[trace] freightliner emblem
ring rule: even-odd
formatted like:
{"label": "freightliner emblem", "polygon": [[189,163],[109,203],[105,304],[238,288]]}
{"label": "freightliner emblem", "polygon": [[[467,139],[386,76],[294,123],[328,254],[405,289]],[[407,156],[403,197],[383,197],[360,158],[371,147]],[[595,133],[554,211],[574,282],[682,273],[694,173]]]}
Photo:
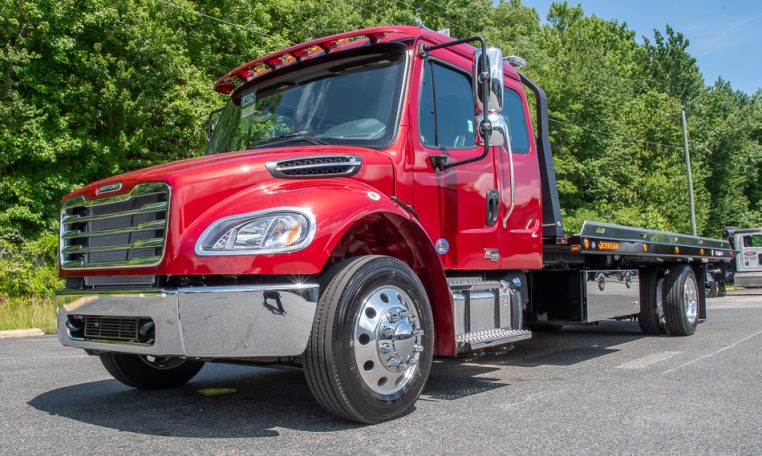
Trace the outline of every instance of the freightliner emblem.
{"label": "freightliner emblem", "polygon": [[96,194],[100,194],[118,191],[122,188],[122,182],[116,182],[114,183],[110,183],[99,186],[96,191]]}

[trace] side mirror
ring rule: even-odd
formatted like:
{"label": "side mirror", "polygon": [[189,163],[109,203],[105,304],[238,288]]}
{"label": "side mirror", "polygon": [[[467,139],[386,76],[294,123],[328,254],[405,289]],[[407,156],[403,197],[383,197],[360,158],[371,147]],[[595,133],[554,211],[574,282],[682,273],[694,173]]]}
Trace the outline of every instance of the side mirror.
{"label": "side mirror", "polygon": [[[482,69],[481,49],[476,49],[474,53],[472,77],[474,81],[473,85],[477,111],[479,113],[483,113],[487,111],[491,113],[500,113],[503,108],[503,82],[504,78],[502,50],[498,48],[491,47],[486,50],[487,60],[487,69]],[[482,99],[483,87],[486,83],[488,91],[488,101],[486,110]]]}
{"label": "side mirror", "polygon": [[[476,101],[476,123],[479,127],[479,131],[476,137],[476,142],[481,145],[486,142],[490,146],[503,144],[505,140],[504,120],[500,114],[503,108],[503,87],[504,75],[502,49],[491,47],[486,49],[486,62],[484,62],[481,49],[475,49],[472,75],[474,83],[474,97]],[[501,127],[503,134],[494,134],[496,126]],[[486,106],[484,98],[485,86],[487,95]]]}
{"label": "side mirror", "polygon": [[222,113],[225,108],[226,107],[222,107],[215,110],[211,111],[207,119],[206,126],[207,140],[210,141],[214,130],[218,123]]}

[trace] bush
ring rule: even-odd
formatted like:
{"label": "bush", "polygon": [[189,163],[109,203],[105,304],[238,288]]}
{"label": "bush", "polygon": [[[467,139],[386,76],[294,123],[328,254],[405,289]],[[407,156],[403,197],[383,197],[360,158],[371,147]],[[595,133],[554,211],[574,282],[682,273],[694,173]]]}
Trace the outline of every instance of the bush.
{"label": "bush", "polygon": [[9,298],[38,297],[50,295],[57,288],[61,288],[63,283],[57,276],[56,263],[57,235],[53,233],[46,233],[33,241],[21,244],[16,244],[0,239],[0,295]]}

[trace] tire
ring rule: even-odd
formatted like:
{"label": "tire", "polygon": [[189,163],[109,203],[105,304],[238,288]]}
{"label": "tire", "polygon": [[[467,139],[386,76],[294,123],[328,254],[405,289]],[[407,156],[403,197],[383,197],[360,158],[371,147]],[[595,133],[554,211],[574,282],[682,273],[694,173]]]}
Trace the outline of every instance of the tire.
{"label": "tire", "polygon": [[177,387],[186,383],[194,377],[203,366],[204,362],[165,357],[153,357],[140,355],[117,353],[103,353],[98,356],[106,369],[115,379],[128,386],[140,389],[155,390]]}
{"label": "tire", "polygon": [[372,424],[396,418],[406,413],[416,402],[428,378],[432,363],[434,335],[432,314],[426,293],[419,279],[406,264],[394,258],[382,256],[366,256],[344,260],[334,266],[326,273],[308,346],[304,356],[304,371],[311,392],[321,406],[330,413],[346,420],[368,424]]}
{"label": "tire", "polygon": [[664,314],[663,297],[664,279],[663,272],[656,268],[641,270],[640,279],[640,312],[638,316],[638,323],[643,333],[647,335],[663,335],[667,334],[666,324]]}
{"label": "tire", "polygon": [[671,336],[688,336],[694,334],[698,323],[699,292],[695,275],[692,269],[686,265],[675,265],[670,268],[664,280],[664,310],[667,330]]}

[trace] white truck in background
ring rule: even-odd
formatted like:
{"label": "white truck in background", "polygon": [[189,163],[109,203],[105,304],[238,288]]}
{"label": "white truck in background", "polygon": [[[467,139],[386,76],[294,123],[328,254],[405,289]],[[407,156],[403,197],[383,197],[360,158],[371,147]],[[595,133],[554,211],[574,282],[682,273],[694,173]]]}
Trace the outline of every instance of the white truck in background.
{"label": "white truck in background", "polygon": [[729,282],[742,287],[762,287],[762,227],[756,228],[747,228],[741,229],[734,227],[726,227],[722,236],[729,241],[733,249],[738,251],[734,261],[730,263]]}

